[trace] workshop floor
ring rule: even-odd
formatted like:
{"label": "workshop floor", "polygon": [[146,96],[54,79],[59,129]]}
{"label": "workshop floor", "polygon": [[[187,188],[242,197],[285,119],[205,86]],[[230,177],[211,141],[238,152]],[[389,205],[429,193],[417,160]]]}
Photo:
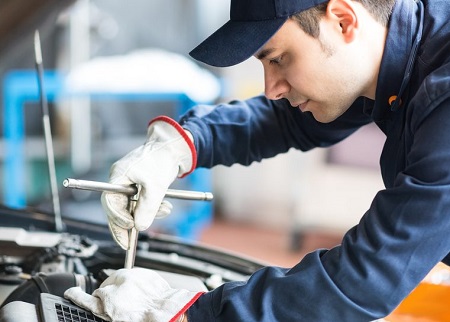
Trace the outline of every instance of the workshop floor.
{"label": "workshop floor", "polygon": [[231,222],[222,219],[218,219],[213,221],[212,225],[204,230],[200,238],[200,242],[205,244],[210,245],[248,256],[275,266],[291,267],[297,263],[309,252],[319,248],[329,248],[339,244],[343,234],[317,231],[309,231],[304,234],[303,241],[295,251],[291,246],[292,240],[289,232],[258,227],[254,225]]}

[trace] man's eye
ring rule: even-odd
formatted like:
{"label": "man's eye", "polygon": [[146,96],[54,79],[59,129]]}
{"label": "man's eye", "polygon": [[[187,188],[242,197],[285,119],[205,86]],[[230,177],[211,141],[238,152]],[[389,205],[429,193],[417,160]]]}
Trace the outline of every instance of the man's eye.
{"label": "man's eye", "polygon": [[281,58],[282,58],[280,55],[279,57],[273,58],[269,60],[269,64],[280,64],[281,62]]}

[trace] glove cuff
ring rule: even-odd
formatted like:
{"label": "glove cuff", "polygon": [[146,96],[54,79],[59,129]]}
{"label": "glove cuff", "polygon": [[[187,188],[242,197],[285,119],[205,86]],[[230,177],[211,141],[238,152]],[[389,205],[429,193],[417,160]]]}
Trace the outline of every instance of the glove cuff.
{"label": "glove cuff", "polygon": [[178,122],[167,116],[158,116],[150,121],[148,125],[149,126],[158,121],[160,122],[164,122],[172,126],[182,137],[188,146],[190,150],[192,159],[192,164],[190,169],[182,174],[179,178],[182,178],[193,172],[195,170],[197,163],[197,155],[194,143],[193,142],[186,133],[184,129],[180,126]]}
{"label": "glove cuff", "polygon": [[173,318],[168,321],[171,322],[175,322],[179,321],[179,319],[194,303],[199,297],[205,293],[206,292],[198,292],[190,301],[183,306],[180,310]]}

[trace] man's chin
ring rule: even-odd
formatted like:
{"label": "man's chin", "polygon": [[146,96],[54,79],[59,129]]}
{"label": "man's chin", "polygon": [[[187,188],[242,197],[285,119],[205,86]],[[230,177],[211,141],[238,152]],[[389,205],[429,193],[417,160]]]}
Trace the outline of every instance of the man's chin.
{"label": "man's chin", "polygon": [[319,113],[309,112],[305,112],[307,113],[311,113],[316,121],[320,123],[324,123],[324,124],[333,122],[334,121],[338,118],[330,115],[324,115]]}

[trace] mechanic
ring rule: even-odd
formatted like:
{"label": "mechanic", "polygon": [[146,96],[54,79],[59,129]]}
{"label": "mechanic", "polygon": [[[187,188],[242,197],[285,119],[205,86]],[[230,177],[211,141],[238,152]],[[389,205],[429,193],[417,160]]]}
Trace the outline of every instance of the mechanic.
{"label": "mechanic", "polygon": [[[203,294],[171,289],[149,270],[120,270],[91,296],[74,289],[69,290],[66,296],[97,314],[118,321],[224,321],[370,321],[387,316],[413,290],[438,262],[450,263],[450,6],[446,0],[231,0],[230,20],[190,53],[195,59],[214,66],[232,66],[254,55],[264,67],[265,95],[214,106],[196,106],[176,122],[162,115],[149,124],[147,142],[113,165],[110,179],[112,183],[139,183],[144,187],[133,220],[126,211],[126,196],[111,194],[102,194],[102,202],[108,213],[110,227],[115,240],[124,248],[128,246],[127,229],[134,225],[140,230],[147,229],[158,212],[166,190],[176,177],[183,177],[198,167],[210,168],[216,165],[248,164],[283,153],[293,148],[303,151],[332,145],[346,138],[362,126],[373,122],[387,135],[380,161],[385,190],[379,191],[358,224],[346,233],[340,246],[311,252],[292,268],[266,267],[254,273],[247,282],[230,282]],[[133,299],[141,299],[137,307],[124,300],[131,294]],[[167,212],[167,206],[163,204],[160,211]]]}

